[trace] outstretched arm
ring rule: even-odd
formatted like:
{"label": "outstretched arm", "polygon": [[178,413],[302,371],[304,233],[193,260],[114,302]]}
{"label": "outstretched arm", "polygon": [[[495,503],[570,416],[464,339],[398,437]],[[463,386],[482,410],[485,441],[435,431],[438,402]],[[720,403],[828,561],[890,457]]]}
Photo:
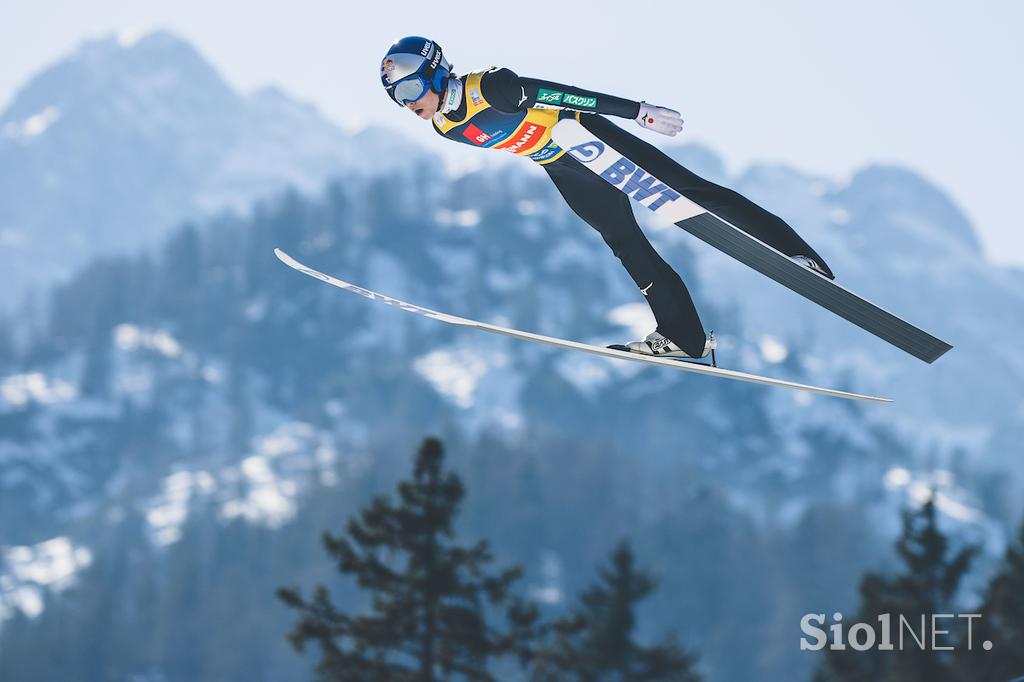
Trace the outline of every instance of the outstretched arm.
{"label": "outstretched arm", "polygon": [[539,79],[519,76],[509,69],[503,68],[485,74],[481,82],[484,97],[496,108],[501,111],[512,112],[533,107],[565,109],[579,112],[605,114],[634,120],[641,126],[666,135],[675,135],[682,129],[682,120],[678,112],[669,109],[567,85]]}

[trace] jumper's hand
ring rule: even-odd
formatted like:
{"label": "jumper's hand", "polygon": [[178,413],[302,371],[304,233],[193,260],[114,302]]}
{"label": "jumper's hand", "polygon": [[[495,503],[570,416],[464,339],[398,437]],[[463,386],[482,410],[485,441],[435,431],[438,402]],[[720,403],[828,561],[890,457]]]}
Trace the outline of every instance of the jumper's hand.
{"label": "jumper's hand", "polygon": [[683,122],[680,113],[674,110],[649,104],[645,102],[641,102],[638,116],[635,120],[640,126],[668,136],[674,136],[682,130]]}

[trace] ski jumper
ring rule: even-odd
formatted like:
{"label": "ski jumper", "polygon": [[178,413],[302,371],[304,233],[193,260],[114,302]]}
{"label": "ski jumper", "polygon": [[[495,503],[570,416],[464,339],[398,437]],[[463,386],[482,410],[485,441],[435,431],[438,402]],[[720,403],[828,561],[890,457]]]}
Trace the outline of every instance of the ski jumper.
{"label": "ski jumper", "polygon": [[628,196],[601,179],[553,142],[550,129],[562,118],[575,117],[584,127],[689,199],[787,255],[804,255],[813,258],[832,275],[824,260],[783,220],[732,190],[716,185],[694,174],[651,145],[611,123],[600,114],[636,119],[641,103],[565,85],[521,76],[501,67],[460,76],[463,87],[461,102],[453,110],[433,116],[434,130],[448,139],[478,147],[499,149],[527,157],[542,165],[573,212],[598,231],[647,299],[657,322],[657,330],[690,355],[698,358],[704,350],[706,334],[688,290],[679,275],[657,253],[637,224]]}

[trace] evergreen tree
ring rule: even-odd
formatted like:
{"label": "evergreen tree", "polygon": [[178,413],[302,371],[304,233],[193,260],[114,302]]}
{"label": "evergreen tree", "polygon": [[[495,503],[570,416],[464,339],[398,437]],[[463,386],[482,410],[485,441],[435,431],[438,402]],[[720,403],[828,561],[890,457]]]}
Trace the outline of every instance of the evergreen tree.
{"label": "evergreen tree", "polygon": [[649,574],[636,566],[634,555],[628,543],[622,541],[611,555],[609,565],[600,570],[598,582],[582,593],[578,607],[566,618],[551,625],[548,645],[538,651],[533,671],[533,681],[540,682],[575,680],[582,682],[614,681],[621,682],[698,682],[694,659],[681,648],[674,637],[667,637],[661,643],[644,647],[634,640],[636,605],[653,592],[657,584]]}
{"label": "evergreen tree", "polygon": [[5,370],[14,363],[18,355],[13,330],[13,321],[8,317],[0,318],[0,368]]}
{"label": "evergreen tree", "polygon": [[[976,546],[966,546],[953,554],[949,539],[938,527],[933,496],[917,510],[906,510],[903,514],[903,531],[896,543],[897,554],[903,565],[903,572],[891,578],[873,571],[865,574],[860,584],[861,605],[856,619],[845,619],[844,628],[854,622],[868,623],[880,633],[879,614],[891,614],[892,651],[882,651],[876,646],[866,651],[856,651],[844,639],[845,650],[826,649],[825,659],[815,677],[816,682],[941,682],[955,679],[951,664],[952,652],[932,649],[932,615],[962,613],[955,606],[955,598],[961,581],[978,551]],[[952,633],[949,637],[937,636],[935,643],[939,646],[953,646],[957,640],[964,620],[939,620],[939,627]],[[900,651],[901,615],[920,637],[922,615],[927,626],[924,651],[910,634],[906,634]],[[830,636],[828,648],[836,641]]]}
{"label": "evergreen tree", "polygon": [[111,338],[111,330],[100,325],[90,336],[85,351],[85,359],[81,382],[83,394],[96,397],[106,397],[109,393],[112,375],[113,364]]}
{"label": "evergreen tree", "polygon": [[[957,661],[960,678],[966,682],[1004,682],[1024,675],[1024,524],[1022,524],[1016,543],[1008,547],[1004,559],[988,586],[979,613],[981,618],[975,621],[969,640],[965,637],[959,642]],[[986,641],[991,642],[991,649],[986,649],[984,645]]]}
{"label": "evergreen tree", "polygon": [[[375,682],[404,681],[429,682],[452,679],[493,680],[487,665],[493,658],[514,653],[526,658],[537,610],[510,595],[510,587],[522,574],[518,566],[497,570],[486,540],[467,547],[457,543],[452,525],[466,491],[457,475],[444,471],[441,441],[430,437],[422,442],[415,460],[413,478],[398,484],[398,504],[380,496],[347,524],[347,537],[323,536],[324,545],[342,573],[355,577],[359,587],[371,594],[369,610],[356,613],[335,608],[325,587],[319,586],[307,602],[295,588],[278,589],[279,598],[300,613],[300,619],[288,638],[300,653],[309,642],[320,645],[321,657],[317,670],[320,679]],[[505,606],[509,626],[503,630],[489,623],[488,612]]]}

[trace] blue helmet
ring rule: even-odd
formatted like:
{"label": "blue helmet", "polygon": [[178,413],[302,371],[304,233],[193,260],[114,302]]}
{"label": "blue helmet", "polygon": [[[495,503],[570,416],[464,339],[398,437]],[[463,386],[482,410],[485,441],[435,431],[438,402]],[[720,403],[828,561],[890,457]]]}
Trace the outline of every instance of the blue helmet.
{"label": "blue helmet", "polygon": [[440,94],[446,89],[451,70],[449,62],[444,58],[441,46],[429,39],[415,36],[400,38],[392,44],[381,63],[381,82],[388,94],[399,106],[419,100],[430,88]]}

